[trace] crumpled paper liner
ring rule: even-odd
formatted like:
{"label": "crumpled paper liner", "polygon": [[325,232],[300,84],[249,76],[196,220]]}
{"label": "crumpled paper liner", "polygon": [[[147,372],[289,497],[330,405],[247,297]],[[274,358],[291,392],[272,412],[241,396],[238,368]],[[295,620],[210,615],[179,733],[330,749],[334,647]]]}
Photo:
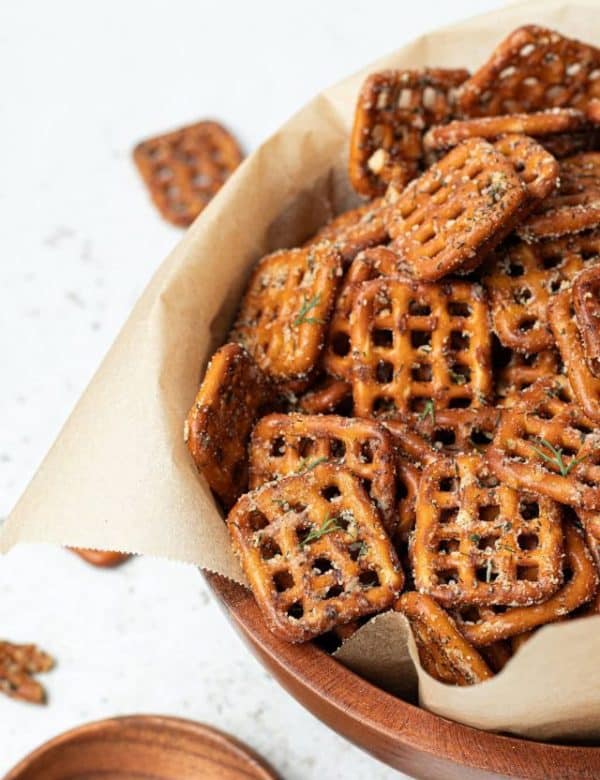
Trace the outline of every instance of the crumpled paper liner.
{"label": "crumpled paper liner", "polygon": [[[183,442],[183,422],[208,359],[225,337],[251,265],[264,253],[300,243],[333,214],[354,204],[345,173],[348,138],[356,95],[365,73],[380,67],[459,66],[477,67],[506,33],[522,23],[542,23],[585,40],[600,42],[600,22],[596,0],[538,0],[486,15],[422,37],[316,97],[248,159],[191,228],[156,273],[32,481],[0,531],[0,552],[19,542],[45,542],[161,556],[192,563],[244,583],[244,577],[230,549],[225,526],[204,480],[198,476]],[[414,668],[418,674],[420,703],[434,712],[479,728],[509,731],[538,739],[600,737],[600,626],[597,617],[543,628],[494,679],[470,688],[451,688],[432,679],[421,668],[404,617],[388,612],[367,624],[338,651],[337,658],[369,679],[408,697],[414,690]]]}

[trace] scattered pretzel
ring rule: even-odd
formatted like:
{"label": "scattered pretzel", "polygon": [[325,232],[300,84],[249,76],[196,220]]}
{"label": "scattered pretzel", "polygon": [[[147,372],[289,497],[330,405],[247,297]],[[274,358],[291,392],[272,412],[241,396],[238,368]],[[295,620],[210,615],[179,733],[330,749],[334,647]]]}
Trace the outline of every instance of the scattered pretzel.
{"label": "scattered pretzel", "polygon": [[230,507],[247,487],[248,474],[246,445],[258,413],[272,397],[270,385],[243,347],[237,344],[231,343],[220,348],[209,363],[204,379],[187,419],[185,436],[189,450],[197,467],[226,507]]}
{"label": "scattered pretzel", "polygon": [[142,142],[136,146],[133,154],[134,160],[155,204],[164,218],[178,226],[187,226],[191,224],[242,161],[243,155],[233,136],[218,123],[211,121],[204,121]]}
{"label": "scattered pretzel", "polygon": [[535,139],[520,135],[504,135],[494,143],[494,148],[502,153],[513,165],[515,171],[524,185],[529,198],[527,203],[521,208],[519,219],[523,219],[525,214],[555,191],[559,184],[559,165],[555,158],[541,145]]}
{"label": "scattered pretzel", "polygon": [[515,30],[494,50],[488,61],[457,90],[457,108],[465,116],[469,117],[539,111],[557,107],[574,107],[584,110],[590,99],[600,96],[600,82],[597,77],[600,66],[600,51],[593,47],[565,37],[554,31],[529,24]]}
{"label": "scattered pretzel", "polygon": [[426,672],[439,681],[456,685],[471,685],[493,677],[492,672],[480,654],[462,636],[451,617],[431,597],[413,592],[402,594],[394,606],[395,610],[404,614],[409,621],[418,650],[421,663]]}
{"label": "scattered pretzel", "polygon": [[399,278],[388,278],[363,283],[352,312],[351,344],[354,367],[352,382],[356,415],[363,417],[402,414],[409,412],[424,414],[432,404],[434,409],[479,407],[484,404],[491,391],[490,352],[490,337],[485,295],[479,286],[461,282],[446,282],[442,284],[426,284]]}
{"label": "scattered pretzel", "polygon": [[73,552],[80,556],[84,560],[92,565],[103,568],[111,568],[120,564],[129,558],[128,554],[112,551],[104,551],[92,549],[76,548],[71,548]]}
{"label": "scattered pretzel", "polygon": [[320,414],[339,413],[342,408],[349,406],[351,410],[352,398],[352,388],[350,384],[342,380],[326,377],[322,383],[302,396],[299,400],[299,406],[302,411],[307,414]]}
{"label": "scattered pretzel", "polygon": [[589,362],[591,370],[596,376],[600,375],[600,264],[596,264],[580,272],[573,280],[572,289],[573,303],[578,329],[583,342],[586,357]]}
{"label": "scattered pretzel", "polygon": [[507,407],[511,406],[520,399],[522,391],[526,389],[539,379],[552,377],[562,372],[562,364],[558,353],[551,348],[537,353],[527,354],[511,350],[508,361],[500,367],[495,367],[496,393],[501,405]]}
{"label": "scattered pretzel", "polygon": [[444,454],[468,453],[474,451],[483,452],[488,447],[492,440],[499,420],[499,411],[491,406],[470,409],[451,409],[431,410],[419,416],[414,425],[416,432],[431,444],[432,449],[437,453]]}
{"label": "scattered pretzel", "polygon": [[36,704],[43,704],[46,700],[46,696],[43,686],[33,678],[33,674],[46,672],[52,669],[55,661],[47,654],[40,650],[34,645],[18,645],[3,641],[0,644],[0,691],[9,697]]}
{"label": "scattered pretzel", "polygon": [[253,430],[249,452],[250,468],[250,489],[255,488],[274,479],[289,475],[306,473],[323,461],[334,462],[345,467],[362,480],[363,485],[379,510],[385,527],[391,534],[397,523],[395,508],[396,495],[395,478],[395,452],[392,438],[388,431],[374,421],[340,417],[333,415],[272,414],[261,419]]}
{"label": "scattered pretzel", "polygon": [[358,193],[371,196],[383,193],[390,182],[401,188],[418,173],[423,152],[421,138],[423,129],[446,120],[450,115],[453,90],[470,75],[464,70],[427,69],[423,70],[389,70],[371,74],[363,84],[357,103],[350,145],[349,174],[351,182]]}
{"label": "scattered pretzel", "polygon": [[313,247],[279,251],[263,258],[256,267],[248,285],[230,340],[237,341],[245,346],[263,371],[277,383],[308,380],[316,368],[323,345],[327,327],[341,275],[341,256],[328,242]]}
{"label": "scattered pretzel", "polygon": [[257,601],[272,630],[287,641],[303,642],[337,626],[391,606],[402,588],[403,576],[398,560],[380,522],[377,512],[357,478],[344,468],[322,463],[309,472],[268,483],[241,498],[229,514],[227,521],[232,540]]}

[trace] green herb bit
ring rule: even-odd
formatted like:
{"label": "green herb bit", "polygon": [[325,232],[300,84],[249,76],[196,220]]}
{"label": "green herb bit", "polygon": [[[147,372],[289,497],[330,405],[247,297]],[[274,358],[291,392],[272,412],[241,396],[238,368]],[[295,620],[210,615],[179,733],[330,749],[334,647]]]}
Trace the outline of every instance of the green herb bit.
{"label": "green herb bit", "polygon": [[480,543],[481,537],[479,534],[474,534],[476,533],[469,535],[469,540],[476,544]]}
{"label": "green herb bit", "polygon": [[303,324],[324,324],[323,319],[307,316],[312,309],[319,305],[321,296],[318,294],[309,299],[305,296],[301,307],[299,313],[293,322],[293,326],[297,327]]}
{"label": "green herb bit", "polygon": [[432,424],[435,425],[435,411],[433,399],[429,399],[425,404],[424,408],[419,416],[419,421],[424,421],[429,415],[431,418]]}
{"label": "green herb bit", "polygon": [[315,468],[322,463],[327,461],[329,459],[325,456],[322,456],[311,461],[310,458],[302,458],[300,461],[295,473],[298,474],[306,473],[311,471]]}
{"label": "green herb bit", "polygon": [[358,541],[350,544],[348,548],[352,553],[357,552],[357,557],[361,557],[367,554],[368,548],[367,544],[363,541]]}
{"label": "green herb bit", "polygon": [[538,441],[549,452],[545,452],[541,449],[532,445],[535,452],[546,462],[558,468],[560,474],[564,477],[568,476],[576,466],[590,455],[586,453],[578,458],[572,458],[567,464],[563,458],[563,448],[559,447],[555,447],[547,440],[542,438]]}
{"label": "green herb bit", "polygon": [[452,379],[457,385],[462,385],[466,384],[467,380],[466,376],[464,374],[457,372],[452,369],[451,368],[449,372]]}
{"label": "green herb bit", "polygon": [[323,522],[320,528],[312,529],[304,539],[300,543],[300,547],[301,549],[311,542],[319,539],[323,536],[338,530],[342,530],[342,527],[338,523],[336,517],[327,517]]}

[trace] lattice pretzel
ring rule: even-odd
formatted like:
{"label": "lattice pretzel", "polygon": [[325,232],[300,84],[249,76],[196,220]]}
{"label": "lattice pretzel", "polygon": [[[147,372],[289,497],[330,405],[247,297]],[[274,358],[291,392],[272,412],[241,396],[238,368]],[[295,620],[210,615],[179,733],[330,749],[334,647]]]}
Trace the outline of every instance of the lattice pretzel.
{"label": "lattice pretzel", "polygon": [[514,30],[493,52],[488,61],[457,90],[457,108],[466,116],[488,116],[523,112],[529,113],[554,107],[572,106],[584,110],[589,100],[600,95],[600,51],[593,47],[565,37],[554,31],[533,25],[529,25]]}
{"label": "lattice pretzel", "polygon": [[395,201],[388,215],[388,231],[393,240],[392,247],[410,267],[414,276],[424,280],[436,280],[452,272],[471,270],[483,260],[485,256],[510,230],[521,212],[529,202],[529,193],[510,160],[486,141],[479,139],[470,139],[463,142],[432,166],[418,179],[410,183]]}
{"label": "lattice pretzel", "polygon": [[600,230],[574,236],[530,245],[522,241],[508,242],[497,250],[492,261],[487,267],[483,282],[490,298],[494,328],[502,344],[515,350],[531,354],[553,347],[554,341],[548,325],[547,310],[550,299],[582,269],[586,261],[600,257]]}
{"label": "lattice pretzel", "polygon": [[39,682],[33,678],[33,674],[46,672],[53,668],[54,664],[53,658],[33,645],[17,645],[4,641],[0,641],[0,691],[9,697],[37,704],[43,704],[46,698],[44,689]]}
{"label": "lattice pretzel", "polygon": [[246,446],[254,423],[259,413],[272,399],[272,390],[267,380],[242,346],[231,343],[220,348],[210,361],[203,381],[186,422],[185,436],[189,450],[199,470],[226,507],[230,507],[247,486],[248,476]]}
{"label": "lattice pretzel", "polygon": [[348,408],[351,412],[352,402],[352,387],[348,382],[330,377],[325,377],[323,381],[306,393],[299,399],[298,404],[299,408],[306,414],[319,414],[340,413],[341,408]]}
{"label": "lattice pretzel", "polygon": [[395,508],[396,495],[395,476],[395,452],[392,438],[388,431],[374,421],[340,417],[335,415],[271,414],[261,419],[256,425],[252,434],[249,453],[250,465],[250,487],[255,488],[271,480],[292,474],[305,473],[324,461],[335,462],[344,466],[362,480],[363,485],[379,510],[386,529],[392,533],[397,523]]}
{"label": "lattice pretzel", "polygon": [[504,154],[513,165],[515,171],[525,186],[529,197],[529,202],[522,206],[519,221],[523,218],[524,214],[553,192],[559,186],[559,165],[555,158],[540,144],[535,140],[527,136],[510,134],[500,137],[494,144],[494,148]]}
{"label": "lattice pretzel", "polygon": [[257,601],[272,630],[287,641],[302,642],[364,615],[383,610],[391,605],[402,588],[403,576],[399,563],[373,505],[356,477],[346,469],[329,464],[321,464],[309,472],[268,483],[241,498],[228,516],[227,521],[232,540]]}
{"label": "lattice pretzel", "polygon": [[459,628],[464,637],[475,646],[485,646],[497,641],[526,633],[540,626],[560,620],[573,611],[593,598],[598,586],[598,573],[591,556],[579,531],[569,523],[564,523],[565,549],[565,566],[568,576],[564,585],[549,599],[540,604],[511,608],[505,611],[491,608],[478,609],[470,607],[460,611],[456,616]]}
{"label": "lattice pretzel", "polygon": [[230,340],[239,342],[245,346],[263,371],[276,382],[281,383],[298,380],[308,380],[316,368],[323,345],[328,322],[341,276],[341,256],[328,242],[313,247],[278,251],[263,258],[256,267],[248,285]]}
{"label": "lattice pretzel", "polygon": [[373,195],[384,193],[387,183],[392,181],[400,188],[418,173],[423,150],[421,140],[422,132],[426,127],[446,120],[450,114],[453,90],[470,75],[464,70],[426,69],[422,70],[389,70],[369,75],[363,85],[358,98],[350,144],[349,176],[354,187],[360,194]]}
{"label": "lattice pretzel", "polygon": [[387,278],[364,283],[356,300],[352,315],[351,345],[354,368],[352,383],[356,415],[363,417],[410,412],[423,413],[430,403],[435,409],[477,407],[484,404],[491,390],[490,343],[487,308],[483,291],[479,286],[462,282],[446,282],[442,284],[426,284],[399,278]]}
{"label": "lattice pretzel", "polygon": [[492,672],[477,650],[467,642],[458,630],[454,621],[431,597],[414,592],[409,592],[402,595],[394,606],[395,610],[405,615],[410,624],[417,647],[421,664],[427,673],[439,681],[454,685],[470,685],[481,682],[492,677]]}
{"label": "lattice pretzel", "polygon": [[177,225],[187,226],[194,220],[225,182],[242,160],[241,150],[232,135],[216,122],[205,121],[144,141],[137,145],[133,154],[134,160],[155,204],[165,219]]}
{"label": "lattice pretzel", "polygon": [[498,484],[498,479],[491,474],[485,461],[478,455],[460,455],[455,458],[441,458],[425,467],[418,490],[416,509],[416,526],[411,548],[416,589],[432,596],[444,606],[501,604],[505,605],[531,603],[549,596],[561,585],[562,530],[559,507],[554,501]]}
{"label": "lattice pretzel", "polygon": [[501,366],[494,365],[495,387],[497,397],[500,401],[500,405],[508,407],[520,399],[521,393],[539,379],[553,377],[562,372],[562,364],[558,354],[553,348],[536,353],[526,354],[510,350],[509,360]]}
{"label": "lattice pretzel", "polygon": [[590,362],[590,367],[595,375],[600,375],[600,264],[596,264],[580,272],[573,280],[572,289],[573,302],[577,324],[583,343],[587,360]]}
{"label": "lattice pretzel", "polygon": [[574,402],[572,390],[566,377],[558,376],[552,379],[539,380],[521,394],[521,399],[511,409],[503,411],[495,438],[486,455],[494,473],[511,487],[534,491],[570,506],[591,509],[600,509],[600,434],[593,423]]}
{"label": "lattice pretzel", "polygon": [[417,433],[430,443],[433,450],[440,454],[448,454],[465,453],[474,451],[483,452],[488,447],[492,440],[499,420],[499,412],[493,407],[482,407],[473,409],[443,409],[420,415],[415,421],[414,426]]}

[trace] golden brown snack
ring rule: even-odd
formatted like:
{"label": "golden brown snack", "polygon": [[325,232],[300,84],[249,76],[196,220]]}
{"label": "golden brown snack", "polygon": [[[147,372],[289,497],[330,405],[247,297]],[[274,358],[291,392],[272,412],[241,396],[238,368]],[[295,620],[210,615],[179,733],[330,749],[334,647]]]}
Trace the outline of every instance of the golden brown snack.
{"label": "golden brown snack", "polygon": [[499,411],[493,407],[481,407],[470,409],[447,409],[435,410],[431,407],[425,414],[421,414],[414,423],[415,431],[428,442],[436,453],[450,455],[458,453],[466,453],[474,451],[482,452],[488,447],[492,440],[499,420]]}
{"label": "golden brown snack", "polygon": [[562,36],[557,32],[534,25],[527,25],[514,30],[492,53],[488,61],[459,88],[456,101],[458,110],[466,117],[485,116],[522,112],[527,113],[558,107],[575,107],[584,110],[590,99],[600,96],[600,82],[596,77],[600,64],[600,51],[594,47]]}
{"label": "golden brown snack", "polygon": [[521,398],[512,408],[503,410],[495,438],[486,455],[492,469],[499,479],[514,488],[533,491],[573,507],[600,510],[600,436],[593,422],[583,413],[575,402],[572,390],[565,376],[551,378],[539,380],[521,394]]}
{"label": "golden brown snack", "polygon": [[92,549],[76,548],[69,548],[75,553],[88,563],[95,566],[103,568],[111,568],[120,564],[129,558],[128,554],[112,551],[104,551]]}
{"label": "golden brown snack", "polygon": [[494,673],[500,672],[512,657],[516,651],[512,648],[511,643],[507,640],[497,642],[485,647],[479,648],[479,652],[484,659],[488,664]]}
{"label": "golden brown snack", "polygon": [[356,415],[363,417],[403,415],[407,412],[425,413],[432,404],[434,409],[479,407],[485,404],[492,390],[490,363],[490,336],[485,292],[478,285],[453,281],[436,284],[429,284],[398,278],[386,278],[363,283],[352,312],[351,344],[354,367],[352,382]]}
{"label": "golden brown snack", "polygon": [[341,256],[328,242],[310,247],[278,251],[263,258],[256,267],[247,287],[230,340],[239,342],[245,347],[268,377],[277,383],[301,382],[309,380],[316,369],[323,346],[328,323],[341,277]]}
{"label": "golden brown snack", "polygon": [[273,632],[287,641],[302,642],[358,618],[390,607],[401,591],[404,579],[399,563],[374,507],[358,479],[345,468],[324,463],[301,475],[285,477],[275,482],[268,483],[241,498],[229,514],[227,521],[232,540],[258,604]]}
{"label": "golden brown snack", "polygon": [[523,219],[525,213],[535,207],[557,189],[559,185],[559,163],[544,147],[528,136],[510,134],[500,137],[494,144],[494,148],[502,153],[512,164],[515,171],[525,186],[530,201],[521,209],[519,220]]}
{"label": "golden brown snack", "polygon": [[213,491],[218,495],[226,508],[230,508],[247,487],[248,473],[246,446],[253,426],[260,412],[272,399],[272,387],[243,347],[237,344],[231,343],[222,347],[215,353],[208,366],[202,384],[186,421],[185,438],[190,452],[199,471],[204,475]]}
{"label": "golden brown snack", "polygon": [[430,595],[446,607],[462,605],[511,605],[532,603],[548,597],[558,589],[562,581],[561,563],[562,545],[561,515],[558,505],[551,500],[501,485],[480,455],[459,455],[455,459],[441,458],[425,467],[420,481],[416,505],[416,526],[411,545],[416,590]]}
{"label": "golden brown snack", "polygon": [[0,643],[0,691],[9,697],[37,704],[45,704],[46,696],[45,691],[39,682],[33,678],[33,674],[46,672],[52,669],[54,665],[54,661],[51,656],[40,650],[34,645],[18,645],[4,641]]}
{"label": "golden brown snack", "polygon": [[386,530],[392,534],[398,521],[396,512],[395,451],[392,437],[384,427],[373,421],[329,415],[271,414],[261,419],[254,428],[249,449],[250,471],[250,488],[254,489],[267,482],[284,476],[307,473],[323,462],[333,462],[345,467],[358,477],[379,511]]}
{"label": "golden brown snack", "polygon": [[598,588],[598,571],[579,531],[569,523],[565,523],[564,528],[566,554],[565,558],[566,580],[561,589],[546,601],[536,605],[516,607],[497,612],[493,609],[483,609],[478,615],[476,609],[468,608],[457,618],[460,631],[475,647],[488,645],[503,639],[521,635],[548,623],[556,622],[593,598]]}
{"label": "golden brown snack", "polygon": [[143,141],[136,146],[133,154],[134,160],[155,204],[164,218],[178,226],[188,226],[200,213],[242,161],[243,155],[234,137],[219,124],[213,121],[203,121],[160,136]]}
{"label": "golden brown snack", "polygon": [[357,102],[350,144],[349,177],[357,192],[372,196],[384,193],[387,183],[393,182],[400,188],[418,173],[423,152],[421,138],[424,128],[447,119],[450,115],[453,90],[470,75],[465,70],[426,69],[422,70],[389,70],[369,75],[362,86]]}
{"label": "golden brown snack", "polygon": [[590,364],[590,368],[595,375],[600,375],[600,264],[595,264],[579,273],[573,280],[572,289],[573,304],[578,328],[583,342],[586,357]]}
{"label": "golden brown snack", "polygon": [[558,353],[553,349],[548,349],[536,353],[526,354],[511,350],[508,361],[501,366],[494,366],[496,396],[499,400],[499,405],[509,407],[520,399],[522,391],[526,389],[539,379],[556,376],[562,372],[563,367]]}
{"label": "golden brown snack", "polygon": [[340,407],[348,405],[351,407],[352,400],[352,387],[348,382],[330,377],[325,377],[323,381],[302,396],[298,402],[299,408],[306,414],[321,414],[338,413]]}
{"label": "golden brown snack", "polygon": [[402,595],[394,606],[395,610],[405,615],[409,622],[416,642],[421,664],[427,673],[441,682],[454,685],[470,685],[481,682],[492,677],[493,673],[479,653],[464,638],[458,630],[454,621],[431,597],[414,592],[409,592]]}

